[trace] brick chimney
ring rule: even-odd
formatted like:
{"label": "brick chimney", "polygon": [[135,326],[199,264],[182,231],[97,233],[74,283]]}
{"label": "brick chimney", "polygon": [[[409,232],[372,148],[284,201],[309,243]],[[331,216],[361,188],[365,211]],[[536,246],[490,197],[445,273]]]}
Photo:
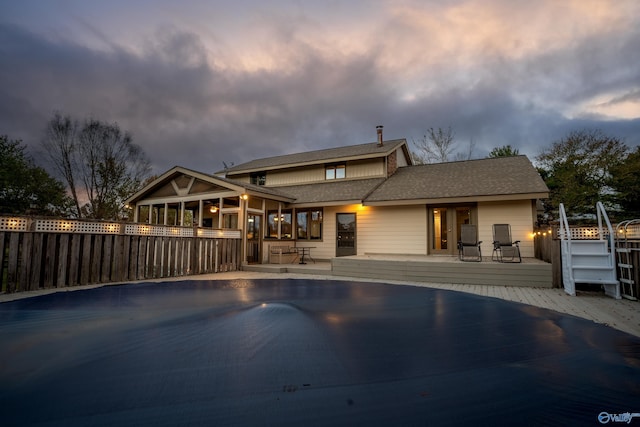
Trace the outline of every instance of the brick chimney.
{"label": "brick chimney", "polygon": [[377,142],[378,147],[382,147],[383,145],[383,126],[381,125],[377,125],[379,126],[376,126],[377,135],[377,139],[378,143]]}

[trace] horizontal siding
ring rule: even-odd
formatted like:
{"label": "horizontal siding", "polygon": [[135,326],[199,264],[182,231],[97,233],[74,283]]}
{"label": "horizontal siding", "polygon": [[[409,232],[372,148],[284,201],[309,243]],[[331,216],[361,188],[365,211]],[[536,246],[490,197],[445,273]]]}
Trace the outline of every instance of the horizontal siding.
{"label": "horizontal siding", "polygon": [[376,253],[426,255],[426,206],[390,207],[369,207],[358,205],[324,207],[323,224],[323,241],[297,241],[295,246],[313,246],[311,253],[314,258],[327,260],[336,256],[336,213],[356,213],[357,232],[357,254]]}
{"label": "horizontal siding", "polygon": [[417,205],[415,206],[393,207],[365,207],[358,211],[358,254],[374,253],[423,255],[427,254],[426,245],[427,222],[425,205]]}
{"label": "horizontal siding", "polygon": [[483,253],[488,255],[492,253],[493,249],[493,224],[511,224],[512,239],[521,241],[520,245],[521,255],[524,257],[534,257],[533,236],[532,237],[534,222],[532,204],[531,200],[524,200],[522,201],[490,202],[478,203],[478,218],[479,240],[483,241],[482,249]]}

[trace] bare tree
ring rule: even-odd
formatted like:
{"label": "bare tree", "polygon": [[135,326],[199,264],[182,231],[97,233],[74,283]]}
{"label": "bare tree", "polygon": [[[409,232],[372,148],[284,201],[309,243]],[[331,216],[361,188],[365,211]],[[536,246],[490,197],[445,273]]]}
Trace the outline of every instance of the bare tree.
{"label": "bare tree", "polygon": [[437,130],[433,128],[429,128],[426,135],[419,141],[413,141],[416,149],[413,154],[414,163],[419,164],[447,162],[453,160],[467,160],[472,158],[473,151],[475,147],[475,143],[472,138],[469,143],[468,153],[456,152],[456,145],[454,132],[450,126],[446,129],[438,128]]}
{"label": "bare tree", "polygon": [[67,186],[73,200],[75,209],[75,215],[80,218],[82,214],[76,184],[76,178],[75,173],[77,170],[76,158],[77,152],[77,146],[76,142],[78,129],[78,123],[67,116],[57,113],[47,124],[45,137],[42,144],[51,161],[54,170],[64,181]]}
{"label": "bare tree", "polygon": [[475,147],[476,144],[473,138],[470,138],[467,150],[466,152],[462,152],[460,151],[455,154],[454,159],[454,160],[459,161],[470,160],[473,158],[473,154]]}
{"label": "bare tree", "polygon": [[[52,158],[64,166],[64,178],[71,191],[76,204],[78,218],[83,216],[99,219],[121,219],[124,214],[124,200],[140,188],[150,171],[149,162],[144,152],[132,142],[131,135],[120,130],[118,124],[109,124],[93,119],[87,119],[81,127],[67,116],[62,121],[73,125],[74,132],[65,134],[64,145],[53,138],[58,133],[50,131],[59,128],[60,118],[57,114],[49,124],[47,138],[44,144]],[[79,196],[77,188],[84,190]]]}

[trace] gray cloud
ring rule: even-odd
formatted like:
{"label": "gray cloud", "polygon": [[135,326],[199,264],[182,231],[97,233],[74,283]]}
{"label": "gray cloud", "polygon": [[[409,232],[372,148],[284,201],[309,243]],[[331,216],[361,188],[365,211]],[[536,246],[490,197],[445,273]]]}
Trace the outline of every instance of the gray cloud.
{"label": "gray cloud", "polygon": [[[90,48],[75,40],[37,35],[15,25],[0,24],[0,133],[22,139],[37,152],[46,122],[56,110],[81,119],[88,116],[119,123],[150,156],[157,174],[176,164],[211,173],[222,168],[223,163],[239,163],[255,158],[298,151],[375,141],[375,125],[384,124],[386,138],[419,139],[429,127],[452,127],[462,148],[472,139],[476,144],[475,156],[484,156],[494,147],[509,144],[533,158],[545,146],[576,128],[596,127],[627,140],[628,145],[640,145],[640,120],[614,120],[593,114],[569,116],[564,110],[607,92],[617,92],[611,103],[637,98],[640,68],[635,50],[640,39],[637,32],[623,35],[616,33],[578,40],[576,44],[511,59],[496,51],[478,57],[472,65],[442,62],[432,65],[419,56],[409,59],[421,73],[389,67],[381,56],[385,34],[375,34],[366,48],[347,53],[309,42],[301,33],[301,24],[289,22],[272,30],[279,37],[262,45],[272,57],[283,60],[279,67],[234,68],[233,60],[241,57],[211,47],[198,34],[164,24],[136,50],[119,45],[98,29],[88,31],[103,41],[104,49]],[[413,96],[407,97],[407,83],[419,83]]]}

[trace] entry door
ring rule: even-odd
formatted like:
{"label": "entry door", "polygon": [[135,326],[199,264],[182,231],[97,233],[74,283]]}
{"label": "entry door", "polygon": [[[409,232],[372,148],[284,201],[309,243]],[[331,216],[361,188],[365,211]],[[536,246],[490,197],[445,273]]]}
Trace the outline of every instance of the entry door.
{"label": "entry door", "polygon": [[247,263],[261,263],[261,224],[262,216],[249,214],[247,218]]}
{"label": "entry door", "polygon": [[336,241],[336,256],[348,256],[357,254],[356,241],[356,213],[337,213],[336,230],[337,230]]}
{"label": "entry door", "polygon": [[429,231],[430,235],[429,249],[431,254],[438,254],[453,255],[457,253],[457,242],[459,238],[461,230],[461,225],[475,223],[474,206],[468,205],[447,205],[449,206],[434,207],[430,209],[430,227]]}

